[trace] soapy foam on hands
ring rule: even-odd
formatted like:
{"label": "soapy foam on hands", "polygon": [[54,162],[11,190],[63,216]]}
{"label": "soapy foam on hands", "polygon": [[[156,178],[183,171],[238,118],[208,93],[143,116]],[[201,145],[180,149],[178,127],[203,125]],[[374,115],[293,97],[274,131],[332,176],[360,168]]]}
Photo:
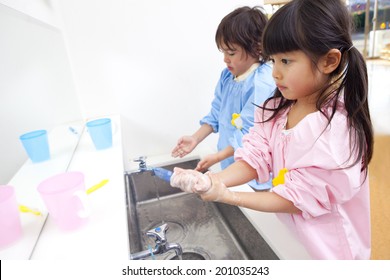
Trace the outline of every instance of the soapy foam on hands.
{"label": "soapy foam on hands", "polygon": [[173,187],[177,187],[186,192],[191,193],[201,193],[205,192],[209,190],[211,186],[211,182],[209,176],[194,170],[186,170],[179,168],[175,168],[173,174],[171,178],[171,184]]}

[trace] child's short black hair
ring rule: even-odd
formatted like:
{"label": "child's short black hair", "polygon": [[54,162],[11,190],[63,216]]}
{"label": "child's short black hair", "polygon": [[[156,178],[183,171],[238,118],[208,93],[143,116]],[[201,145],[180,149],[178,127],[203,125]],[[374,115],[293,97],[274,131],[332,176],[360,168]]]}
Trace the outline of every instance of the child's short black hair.
{"label": "child's short black hair", "polygon": [[223,45],[230,49],[234,49],[232,45],[235,44],[243,48],[247,54],[253,57],[258,57],[260,62],[265,60],[262,56],[261,46],[262,34],[268,19],[258,6],[252,8],[245,6],[236,9],[224,17],[220,23],[216,31],[215,40],[218,48],[221,50]]}

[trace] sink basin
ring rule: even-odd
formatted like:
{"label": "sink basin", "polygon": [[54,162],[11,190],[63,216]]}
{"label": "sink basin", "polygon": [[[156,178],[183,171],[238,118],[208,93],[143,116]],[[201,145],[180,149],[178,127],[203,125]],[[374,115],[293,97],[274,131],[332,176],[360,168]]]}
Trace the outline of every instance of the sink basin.
{"label": "sink basin", "polygon": [[[155,247],[154,240],[146,236],[145,232],[167,222],[168,228],[166,235],[168,243],[180,243],[183,251],[182,259],[203,260],[223,260],[228,259],[232,260],[245,259],[279,259],[238,207],[215,202],[204,202],[195,194],[184,193],[180,189],[171,187],[170,184],[160,179],[150,171],[143,172],[125,172],[130,252],[134,253]],[[192,159],[161,167],[171,170],[176,166],[187,169],[195,168],[200,159]],[[178,259],[174,251],[161,255],[152,257],[159,260]]]}

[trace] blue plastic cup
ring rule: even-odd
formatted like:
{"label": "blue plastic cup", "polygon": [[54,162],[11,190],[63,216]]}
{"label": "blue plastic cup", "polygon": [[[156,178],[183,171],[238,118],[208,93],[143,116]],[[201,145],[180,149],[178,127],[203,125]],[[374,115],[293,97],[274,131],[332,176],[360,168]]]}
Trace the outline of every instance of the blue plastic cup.
{"label": "blue plastic cup", "polygon": [[111,119],[107,118],[103,118],[87,122],[86,127],[87,125],[88,131],[96,149],[99,150],[106,149],[112,147],[112,132]]}
{"label": "blue plastic cup", "polygon": [[33,163],[41,162],[50,159],[50,151],[49,147],[47,131],[45,130],[35,130],[37,131],[32,131],[22,135],[19,137],[29,157]]}

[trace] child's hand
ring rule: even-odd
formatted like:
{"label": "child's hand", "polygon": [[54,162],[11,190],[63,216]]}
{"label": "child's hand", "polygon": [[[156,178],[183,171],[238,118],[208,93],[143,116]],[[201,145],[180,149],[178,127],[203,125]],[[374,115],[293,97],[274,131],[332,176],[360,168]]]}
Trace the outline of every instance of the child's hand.
{"label": "child's hand", "polygon": [[222,201],[223,197],[225,196],[226,192],[230,192],[224,184],[222,183],[217,175],[209,173],[207,173],[211,181],[211,186],[208,190],[208,191],[202,194],[201,193],[201,198],[206,201]]}
{"label": "child's hand", "polygon": [[170,182],[171,186],[179,188],[183,191],[190,193],[199,193],[206,192],[211,186],[211,182],[209,176],[206,175],[194,170],[186,169],[182,169],[175,166],[174,171]]}
{"label": "child's hand", "polygon": [[211,187],[205,192],[204,193],[200,193],[200,197],[205,201],[214,201],[227,203],[238,206],[242,206],[241,200],[238,194],[229,190],[224,184],[225,183],[221,182],[217,174],[213,174],[209,172],[205,174],[207,174],[211,181]]}
{"label": "child's hand", "polygon": [[200,171],[205,171],[213,165],[219,161],[217,154],[209,154],[202,158],[197,165],[197,166],[195,169],[195,170]]}
{"label": "child's hand", "polygon": [[179,139],[177,144],[173,150],[172,151],[171,155],[174,157],[179,157],[181,158],[193,151],[194,148],[196,147],[197,143],[196,139],[192,136],[184,136]]}

